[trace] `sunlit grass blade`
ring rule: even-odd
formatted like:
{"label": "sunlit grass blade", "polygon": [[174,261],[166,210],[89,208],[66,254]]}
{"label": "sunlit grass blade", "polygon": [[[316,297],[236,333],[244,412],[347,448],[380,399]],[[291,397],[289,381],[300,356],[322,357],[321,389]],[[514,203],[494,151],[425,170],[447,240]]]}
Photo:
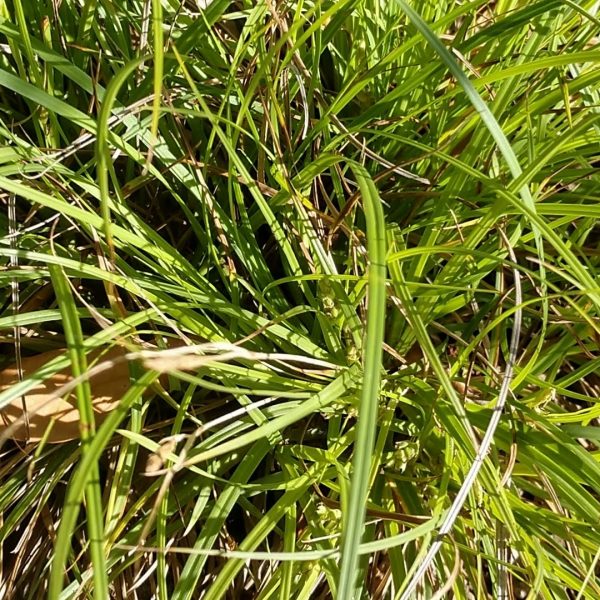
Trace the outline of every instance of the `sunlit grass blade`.
{"label": "sunlit grass blade", "polygon": [[[87,525],[89,534],[91,559],[94,571],[94,598],[103,599],[108,596],[108,582],[104,550],[104,525],[99,472],[97,459],[90,460],[85,472],[85,479],[79,483],[71,482],[71,486],[79,491],[80,497],[77,508],[85,492]],[[67,343],[73,377],[78,378],[85,374],[88,368],[83,343],[83,336],[80,322],[68,279],[60,268],[54,265],[49,268],[52,282],[62,316],[62,322],[65,332],[65,339]],[[83,458],[89,456],[95,437],[95,419],[92,404],[91,389],[88,379],[83,379],[75,389],[80,420],[80,432]],[[49,597],[53,600],[59,596],[63,581],[63,564],[57,559],[49,587]],[[62,551],[65,557],[71,547],[71,536],[74,518],[70,529],[67,524],[69,519],[65,517]],[[76,518],[76,508],[67,504]]]}
{"label": "sunlit grass blade", "polygon": [[386,305],[386,248],[385,225],[381,201],[373,182],[362,168],[353,165],[361,193],[367,225],[368,269],[368,288],[366,335],[364,350],[362,380],[360,401],[358,406],[357,433],[352,466],[350,494],[342,539],[342,559],[338,592],[340,598],[360,598],[362,585],[358,577],[358,549],[363,535],[365,514],[365,506],[370,478],[371,460],[374,445],[379,407],[379,389],[382,365],[382,350]]}

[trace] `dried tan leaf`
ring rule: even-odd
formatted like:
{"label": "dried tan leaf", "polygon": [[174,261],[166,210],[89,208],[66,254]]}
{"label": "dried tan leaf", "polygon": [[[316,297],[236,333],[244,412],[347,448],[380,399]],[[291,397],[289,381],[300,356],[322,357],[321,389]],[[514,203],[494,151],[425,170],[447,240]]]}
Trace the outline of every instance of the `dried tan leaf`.
{"label": "dried tan leaf", "polygon": [[[22,441],[39,442],[49,427],[48,441],[53,443],[71,440],[79,438],[79,414],[73,392],[64,397],[57,397],[61,387],[73,380],[70,367],[57,373],[28,391],[24,399],[27,412],[28,428],[23,411],[23,403],[21,398],[17,398],[1,411],[0,435],[12,424],[10,437]],[[123,360],[125,353],[123,349],[117,347],[102,353],[99,349],[87,355],[89,362],[97,358],[111,367],[90,378],[93,406],[97,425],[115,407],[129,386],[129,371],[127,362]],[[65,354],[65,349],[45,352],[22,360],[23,376],[27,377],[56,357]],[[0,391],[5,391],[18,381],[18,372],[15,365],[0,371]]]}

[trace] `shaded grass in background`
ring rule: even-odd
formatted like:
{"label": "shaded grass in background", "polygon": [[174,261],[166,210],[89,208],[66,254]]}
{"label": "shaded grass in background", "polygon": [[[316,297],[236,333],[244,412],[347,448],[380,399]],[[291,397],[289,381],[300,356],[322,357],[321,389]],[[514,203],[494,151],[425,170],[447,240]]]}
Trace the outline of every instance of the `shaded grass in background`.
{"label": "shaded grass in background", "polygon": [[[112,597],[297,598],[351,597],[397,598],[404,590],[464,480],[498,397],[514,320],[514,267],[521,273],[523,288],[521,343],[508,408],[497,429],[492,453],[437,558],[418,588],[423,599],[445,591],[458,598],[495,596],[559,598],[600,596],[597,562],[600,478],[597,460],[598,232],[598,2],[410,2],[468,79],[508,142],[501,152],[456,76],[397,4],[368,1],[291,3],[106,1],[52,5],[16,2],[1,5],[0,108],[0,187],[15,197],[19,230],[16,247],[11,247],[7,217],[1,217],[3,262],[18,258],[18,270],[3,269],[2,341],[7,365],[13,355],[12,327],[20,327],[23,356],[67,345],[70,353],[47,364],[42,375],[49,378],[70,360],[82,367],[88,350],[120,343],[130,349],[182,340],[186,343],[235,343],[267,359],[245,354],[190,370],[172,369],[167,382],[133,362],[131,391],[88,442],[24,450],[5,444],[0,489],[5,595],[22,598],[51,597],[103,597],[106,584]],[[372,262],[372,204],[378,196],[384,209],[386,256]],[[34,382],[27,380],[0,394],[0,406],[18,398]],[[364,330],[368,315],[384,324],[384,345]],[[147,460],[159,457],[166,473],[145,476]],[[20,309],[12,315],[10,281],[19,281]],[[309,357],[328,365],[276,360],[282,354]],[[366,505],[355,477],[369,490]],[[93,539],[98,526],[105,531],[102,544]],[[506,249],[505,236],[514,248],[516,265]],[[367,417],[361,393],[376,414]]]}

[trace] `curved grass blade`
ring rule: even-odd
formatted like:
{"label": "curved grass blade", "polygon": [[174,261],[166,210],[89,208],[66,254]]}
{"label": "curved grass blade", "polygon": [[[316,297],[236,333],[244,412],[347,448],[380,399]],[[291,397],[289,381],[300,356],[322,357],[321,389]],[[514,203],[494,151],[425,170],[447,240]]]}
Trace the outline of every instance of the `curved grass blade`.
{"label": "curved grass blade", "polygon": [[[99,472],[96,460],[89,460],[85,481],[78,489],[82,496],[85,492],[88,531],[91,557],[94,570],[94,597],[100,600],[107,598],[109,593],[103,543],[104,531]],[[83,335],[77,310],[68,279],[60,267],[52,265],[49,269],[60,310],[74,378],[80,377],[87,372],[87,361],[83,346]],[[90,444],[94,441],[95,428],[90,385],[87,379],[77,385],[75,390],[80,418],[80,431],[83,457],[89,456]],[[70,550],[70,530],[61,540],[57,538],[55,558],[60,552],[66,554]],[[62,586],[63,570],[61,565],[60,569],[54,571],[54,594],[49,592],[49,598],[56,598]],[[66,502],[65,513],[70,505]],[[65,519],[61,519],[61,529]]]}
{"label": "curved grass blade", "polygon": [[[157,373],[148,371],[135,381],[123,397],[118,407],[110,413],[99,429],[83,455],[69,484],[65,501],[64,510],[55,543],[55,551],[51,568],[48,595],[48,600],[59,600],[63,589],[64,569],[70,547],[70,541],[77,519],[83,494],[92,474],[93,467],[104,450],[114,432],[133,404],[157,377]],[[106,595],[96,597],[104,599],[109,597],[106,587]],[[101,543],[102,550],[104,554],[104,543]],[[105,570],[101,577],[106,578]],[[104,536],[102,528],[100,539]],[[96,575],[94,570],[94,583]]]}
{"label": "curved grass blade", "polygon": [[365,213],[367,225],[367,241],[369,261],[368,274],[368,296],[366,338],[364,350],[364,367],[358,417],[356,441],[354,451],[349,501],[341,547],[342,554],[338,598],[346,599],[359,598],[362,586],[358,577],[359,548],[363,534],[371,459],[374,446],[379,402],[379,388],[381,376],[386,300],[386,250],[384,217],[380,198],[374,183],[365,169],[353,163],[352,165],[365,206]]}

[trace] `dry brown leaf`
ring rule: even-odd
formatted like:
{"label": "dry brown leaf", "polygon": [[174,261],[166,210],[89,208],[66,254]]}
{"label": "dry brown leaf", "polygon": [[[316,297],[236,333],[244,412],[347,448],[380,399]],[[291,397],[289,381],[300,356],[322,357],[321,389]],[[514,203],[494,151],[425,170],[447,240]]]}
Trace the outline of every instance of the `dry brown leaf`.
{"label": "dry brown leaf", "polygon": [[[48,428],[52,425],[47,441],[55,443],[79,438],[79,414],[73,392],[64,398],[56,397],[61,387],[73,380],[71,369],[68,367],[30,389],[24,398],[29,424],[28,429],[23,414],[23,402],[21,398],[15,399],[1,411],[0,435],[13,423],[16,427],[10,431],[10,437],[20,441],[36,442],[41,440]],[[93,406],[97,425],[115,407],[129,386],[129,371],[127,362],[123,358],[126,350],[116,347],[105,352],[95,351],[88,355],[89,362],[99,358],[104,364],[108,361],[110,368],[96,375],[90,379]],[[64,354],[66,350],[62,349],[43,353],[22,359],[23,376],[27,377],[56,357]],[[8,389],[18,381],[18,372],[15,365],[0,371],[0,392]]]}

